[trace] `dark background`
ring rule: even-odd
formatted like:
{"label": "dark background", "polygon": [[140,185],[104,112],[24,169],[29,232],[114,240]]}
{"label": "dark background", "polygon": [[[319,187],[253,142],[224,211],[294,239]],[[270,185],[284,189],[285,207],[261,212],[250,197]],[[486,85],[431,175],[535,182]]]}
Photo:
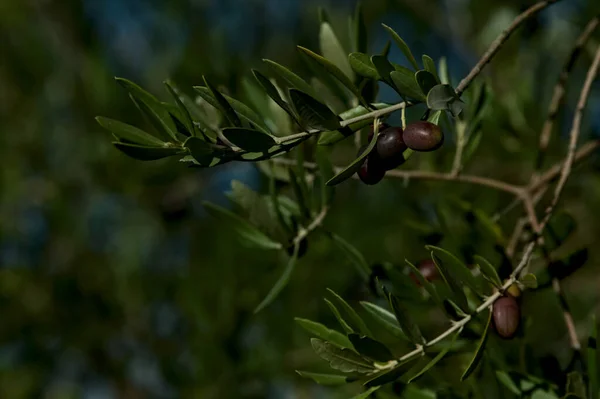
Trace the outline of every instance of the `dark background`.
{"label": "dark background", "polygon": [[[294,69],[300,68],[295,45],[318,49],[318,5],[327,8],[336,31],[345,33],[354,0],[292,0],[0,0],[0,398],[308,398],[338,397],[335,392],[298,377],[293,370],[322,367],[308,344],[308,336],[292,322],[295,315],[334,325],[321,298],[329,286],[350,299],[360,299],[365,291],[351,266],[319,233],[311,237],[308,254],[300,262],[288,287],[272,305],[256,316],[251,313],[276,279],[283,261],[276,255],[240,248],[229,231],[213,223],[200,205],[205,199],[229,207],[224,193],[234,178],[265,192],[265,181],[253,163],[234,163],[208,170],[190,170],[176,160],[138,163],[112,148],[109,135],[93,121],[98,114],[140,125],[143,119],[113,76],[129,78],[163,99],[168,98],[161,82],[170,77],[190,95],[205,75],[235,95],[241,79],[268,57]],[[598,6],[596,1],[564,1],[546,10],[522,28],[502,50],[486,72],[493,82],[496,108],[486,121],[481,152],[469,163],[468,171],[524,184],[531,171],[539,132],[554,82],[574,40]],[[492,214],[511,199],[490,190],[446,183],[386,181],[373,188],[349,181],[340,186],[325,225],[358,247],[370,262],[416,260],[427,255],[421,243],[405,224],[408,219],[426,220],[428,208],[451,192],[474,201]],[[419,55],[447,56],[454,85],[464,76],[498,33],[531,1],[485,0],[368,0],[365,7],[371,53],[379,52],[388,38],[380,23],[391,25]],[[576,216],[580,226],[567,248],[590,247],[588,265],[563,283],[582,336],[592,311],[598,314],[598,204],[600,188],[596,159],[575,169],[562,204]],[[531,336],[540,352],[560,357],[566,334],[552,294],[533,294],[530,303],[537,304]],[[567,107],[560,118],[548,165],[565,154],[565,139],[579,87],[600,36],[595,33],[575,69]],[[600,86],[594,85],[582,139],[598,138],[600,127]],[[335,163],[344,164],[352,158],[348,142],[335,152]],[[436,165],[435,156],[427,155],[411,161],[415,168]],[[506,234],[511,232],[518,211],[501,222]],[[384,88],[379,99],[392,103],[400,99]],[[393,47],[391,59],[404,64],[399,51]]]}

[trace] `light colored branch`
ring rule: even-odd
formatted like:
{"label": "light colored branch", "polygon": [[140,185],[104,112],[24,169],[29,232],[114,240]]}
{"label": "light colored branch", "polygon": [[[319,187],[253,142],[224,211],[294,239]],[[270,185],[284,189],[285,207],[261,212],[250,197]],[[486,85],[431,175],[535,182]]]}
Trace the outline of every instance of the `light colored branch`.
{"label": "light colored branch", "polygon": [[584,46],[594,31],[600,23],[600,15],[596,15],[588,24],[576,41],[567,61],[562,68],[558,81],[554,87],[553,94],[549,107],[547,117],[545,121],[540,135],[539,146],[539,151],[538,158],[536,162],[536,171],[541,168],[550,140],[555,121],[562,103],[563,103],[566,92],[566,84],[572,69]]}
{"label": "light colored branch", "polygon": [[299,245],[301,241],[309,235],[309,234],[320,226],[327,215],[329,208],[325,205],[318,214],[314,218],[309,225],[305,228],[301,227],[298,232],[296,236],[294,237],[293,241],[295,245]]}
{"label": "light colored branch", "polygon": [[499,50],[504,43],[508,40],[510,36],[523,22],[532,17],[540,11],[552,4],[561,0],[545,0],[535,4],[516,17],[509,27],[504,30],[494,41],[478,62],[469,73],[459,84],[456,89],[456,93],[460,96],[468,87],[475,78],[479,75],[482,70],[491,60]]}

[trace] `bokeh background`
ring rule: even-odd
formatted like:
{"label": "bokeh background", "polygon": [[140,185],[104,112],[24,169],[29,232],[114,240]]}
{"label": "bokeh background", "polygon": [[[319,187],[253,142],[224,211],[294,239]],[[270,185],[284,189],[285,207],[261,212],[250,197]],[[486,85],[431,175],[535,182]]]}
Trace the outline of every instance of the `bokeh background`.
{"label": "bokeh background", "polygon": [[[114,82],[114,75],[131,79],[161,98],[169,98],[161,83],[169,77],[189,95],[205,74],[235,95],[241,80],[266,57],[301,71],[295,45],[318,49],[318,6],[326,8],[337,32],[346,32],[348,15],[353,12],[355,0],[0,0],[0,398],[328,398],[337,395],[293,373],[321,363],[311,351],[306,333],[293,324],[294,315],[333,324],[321,298],[329,286],[349,299],[359,299],[365,290],[351,267],[322,235],[311,237],[307,256],[301,260],[289,286],[271,306],[256,316],[251,312],[272,285],[282,266],[281,256],[240,248],[228,231],[211,221],[200,204],[206,200],[230,207],[225,194],[234,178],[265,192],[265,180],[253,163],[234,163],[208,170],[189,169],[175,160],[138,163],[112,148],[109,135],[93,119],[99,114],[140,126],[144,121],[124,91]],[[485,121],[484,143],[467,170],[523,183],[532,169],[536,141],[554,81],[571,45],[589,17],[600,10],[596,0],[565,0],[545,11],[522,28],[503,49],[485,75],[493,79],[495,109]],[[443,183],[387,181],[373,188],[350,181],[341,185],[325,226],[357,246],[370,262],[416,260],[427,254],[413,232],[402,223],[409,218],[427,220],[427,208],[452,190],[491,212],[510,202],[506,196],[486,190]],[[388,38],[380,23],[392,26],[419,55],[446,56],[455,85],[498,33],[532,1],[500,0],[369,0],[364,3],[372,53],[381,51]],[[563,205],[581,222],[570,248],[590,247],[588,265],[564,282],[581,334],[592,311],[598,313],[598,205],[600,186],[595,157],[576,169]],[[576,95],[600,35],[594,34],[576,67],[566,109],[560,118],[548,165],[564,154],[565,142]],[[548,315],[538,310],[541,352],[556,353],[566,335],[560,319],[548,304]],[[594,85],[582,139],[598,138],[600,127],[600,86]],[[351,160],[351,142],[334,153],[337,164]],[[414,167],[439,166],[431,155],[412,161]],[[519,212],[515,212],[501,224],[508,235]],[[382,88],[380,100],[399,101],[391,90]],[[399,50],[392,48],[391,60],[404,64]],[[555,299],[539,294],[541,303],[554,303]]]}

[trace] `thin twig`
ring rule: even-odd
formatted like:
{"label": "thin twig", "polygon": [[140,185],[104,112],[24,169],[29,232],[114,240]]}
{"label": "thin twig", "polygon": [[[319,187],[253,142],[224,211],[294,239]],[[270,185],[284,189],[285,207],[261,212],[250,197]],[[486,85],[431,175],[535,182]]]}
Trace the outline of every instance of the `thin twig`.
{"label": "thin twig", "polygon": [[296,236],[294,237],[293,242],[298,245],[305,238],[313,231],[319,227],[322,223],[328,212],[329,208],[325,205],[318,214],[314,218],[309,225],[305,228],[300,228]]}
{"label": "thin twig", "polygon": [[460,96],[468,87],[475,78],[479,75],[482,70],[491,60],[499,50],[504,43],[508,40],[510,36],[523,22],[532,17],[537,13],[552,4],[561,0],[546,0],[538,2],[516,17],[509,27],[504,30],[494,41],[478,62],[469,73],[459,84],[456,89],[456,93]]}
{"label": "thin twig", "polygon": [[[536,172],[540,169],[543,163],[550,140],[555,121],[562,103],[563,103],[566,92],[566,84],[571,71],[585,44],[588,40],[593,32],[600,23],[600,15],[596,15],[588,24],[577,39],[573,48],[567,60],[562,69],[558,80],[554,88],[552,98],[549,105],[548,114],[543,126],[540,136],[538,157],[536,163]],[[536,180],[537,176],[534,175],[533,179]]]}

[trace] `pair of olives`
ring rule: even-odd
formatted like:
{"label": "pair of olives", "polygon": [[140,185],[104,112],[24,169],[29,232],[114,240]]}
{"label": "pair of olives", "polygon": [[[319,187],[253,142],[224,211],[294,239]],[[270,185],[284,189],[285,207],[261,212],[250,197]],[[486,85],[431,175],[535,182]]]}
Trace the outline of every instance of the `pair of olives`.
{"label": "pair of olives", "polygon": [[[393,127],[386,124],[381,124],[379,128],[380,133],[374,148],[364,160],[363,163],[357,173],[362,182],[368,185],[372,185],[376,184],[383,179],[387,170],[394,169],[404,163],[405,159],[403,153],[409,148],[415,151],[426,152],[433,151],[439,148],[443,144],[444,136],[439,126],[427,121],[419,121],[408,124],[404,130],[399,127]],[[359,151],[359,155],[363,154],[367,146],[363,146]],[[368,137],[369,143],[373,136],[373,130]]]}

